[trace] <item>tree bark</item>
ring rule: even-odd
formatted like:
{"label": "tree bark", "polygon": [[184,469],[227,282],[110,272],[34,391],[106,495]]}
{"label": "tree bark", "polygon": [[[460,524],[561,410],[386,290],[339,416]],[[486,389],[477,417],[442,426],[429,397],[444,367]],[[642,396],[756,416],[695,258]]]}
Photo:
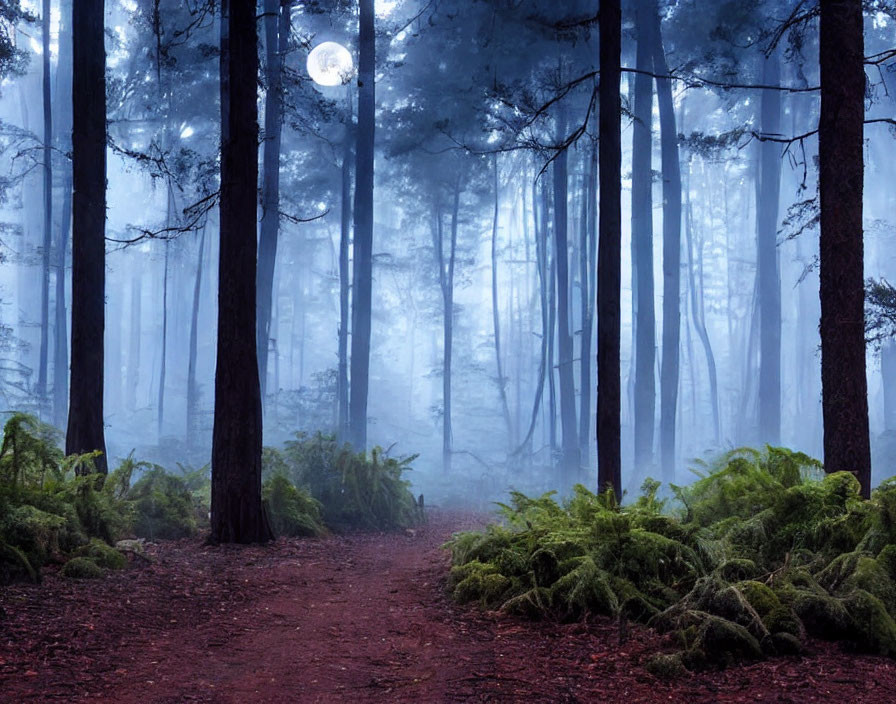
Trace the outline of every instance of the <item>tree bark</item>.
{"label": "tree bark", "polygon": [[599,154],[600,203],[597,287],[598,341],[597,358],[597,415],[598,491],[612,489],[617,498],[621,499],[621,390],[620,367],[621,303],[621,100],[620,96],[621,60],[621,12],[619,0],[600,0],[600,47],[599,126],[600,147]]}
{"label": "tree bark", "polygon": [[50,36],[51,4],[50,0],[42,0],[42,74],[43,130],[43,230],[41,300],[41,325],[38,374],[35,392],[43,412],[47,399],[50,325],[49,320],[49,307],[52,231],[53,199],[53,168],[52,164],[53,130],[51,87],[51,59]]}
{"label": "tree bark", "polygon": [[259,361],[259,375],[262,403],[267,397],[268,361],[271,332],[272,302],[279,231],[280,173],[280,160],[282,129],[282,68],[283,58],[288,48],[291,0],[264,0],[264,22],[266,57],[265,70],[266,91],[263,159],[262,212],[258,250],[258,272],[257,285],[258,307],[257,332],[257,350]]}
{"label": "tree bark", "polygon": [[373,0],[359,0],[360,12],[359,60],[358,81],[359,89],[356,155],[356,183],[354,205],[354,255],[352,318],[350,420],[352,441],[358,451],[363,451],[367,444],[367,407],[368,401],[371,325],[374,165],[375,119],[375,21]]}
{"label": "tree bark", "polygon": [[[676,452],[676,424],[680,370],[681,297],[681,243],[682,189],[678,137],[670,79],[656,78],[656,84],[660,118],[663,195],[663,328],[662,357],[660,377],[661,397],[660,424],[660,450],[663,480],[668,483],[675,480]],[[659,76],[669,75],[662,38],[659,15],[654,4],[653,49],[654,71]]]}
{"label": "tree bark", "polygon": [[863,496],[869,497],[871,475],[864,325],[863,177],[863,136],[865,87],[862,0],[820,0],[820,49],[821,107],[819,125],[820,267],[822,387],[825,468],[827,472],[848,471],[854,473],[860,482]]}
{"label": "tree bark", "polygon": [[94,464],[98,472],[105,474],[107,470],[103,421],[104,351],[106,123],[104,24],[104,8],[102,0],[74,0],[72,18],[73,50],[72,125],[73,200],[72,339],[70,397],[66,444],[66,454],[78,454],[96,451],[102,452]]}
{"label": "tree bark", "polygon": [[[163,278],[161,351],[159,384],[157,396],[157,434],[160,444],[163,434],[165,392],[167,365],[168,304],[169,268],[170,241],[166,239],[163,243],[164,251]],[[169,228],[173,224],[172,211],[172,196],[169,188],[168,223]]]}
{"label": "tree bark", "polygon": [[337,425],[340,438],[345,439],[349,437],[349,389],[348,366],[348,346],[350,319],[350,279],[349,248],[351,235],[352,195],[353,117],[352,96],[351,89],[347,88],[347,106],[341,174],[341,214],[339,251],[340,313],[340,322],[338,334]]}
{"label": "tree bark", "polygon": [[580,393],[579,432],[580,462],[586,467],[589,463],[591,422],[592,348],[595,310],[596,284],[596,217],[598,149],[595,141],[586,154],[584,165],[586,172],[583,194],[583,221],[580,228],[581,233],[580,250],[580,288],[582,315],[582,327],[580,343]]}
{"label": "tree bark", "polygon": [[637,253],[635,274],[637,279],[636,354],[634,390],[634,444],[635,466],[640,471],[648,470],[653,462],[653,453],[656,393],[655,368],[656,358],[653,255],[652,194],[652,79],[649,74],[653,68],[652,41],[653,3],[649,0],[639,0],[637,8],[637,70],[647,72],[637,74],[635,78],[632,164],[632,241]]}
{"label": "tree bark", "polygon": [[261,503],[262,415],[256,346],[256,257],[258,149],[258,134],[256,92],[258,67],[255,3],[249,0],[223,0],[221,24],[221,181],[217,364],[215,378],[215,401],[212,455],[211,540],[218,542],[264,542],[272,537]]}
{"label": "tree bark", "polygon": [[497,382],[508,440],[508,444],[510,444],[513,433],[506,388],[506,381],[502,356],[500,316],[498,297],[497,268],[498,264],[497,249],[497,241],[499,218],[499,180],[497,155],[493,155],[493,178],[494,200],[493,217],[491,239],[491,286],[494,344],[496,359]]}
{"label": "tree bark", "polygon": [[[781,410],[781,287],[777,240],[781,163],[780,145],[771,141],[760,142],[759,186],[757,207],[758,241],[757,264],[759,317],[760,321],[760,359],[758,397],[758,424],[761,442],[776,445],[780,442]],[[781,132],[781,92],[777,90],[764,90],[761,99],[761,130],[764,135],[775,136]],[[766,85],[778,85],[780,81],[779,59],[776,52],[763,61],[762,83]]]}
{"label": "tree bark", "polygon": [[188,357],[187,395],[186,404],[186,445],[188,449],[192,449],[196,446],[195,441],[198,430],[198,412],[199,390],[196,378],[196,373],[198,346],[198,323],[201,295],[203,264],[207,223],[202,226],[197,256],[196,272],[194,282]]}
{"label": "tree bark", "polygon": [[[556,293],[558,323],[559,381],[562,442],[562,470],[564,479],[568,484],[579,468],[575,389],[573,363],[573,343],[570,323],[569,298],[568,194],[568,151],[564,149],[556,155],[553,164],[555,257],[557,266]],[[560,139],[565,131],[565,121],[560,119]]]}

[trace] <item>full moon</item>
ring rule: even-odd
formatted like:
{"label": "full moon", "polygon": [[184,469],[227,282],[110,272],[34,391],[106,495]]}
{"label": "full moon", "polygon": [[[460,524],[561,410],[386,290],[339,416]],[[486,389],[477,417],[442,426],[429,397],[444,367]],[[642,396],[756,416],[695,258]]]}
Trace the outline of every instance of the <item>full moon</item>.
{"label": "full moon", "polygon": [[323,86],[337,86],[345,84],[349,81],[353,71],[353,61],[351,53],[343,46],[335,42],[324,42],[313,48],[307,59],[307,70],[314,82]]}

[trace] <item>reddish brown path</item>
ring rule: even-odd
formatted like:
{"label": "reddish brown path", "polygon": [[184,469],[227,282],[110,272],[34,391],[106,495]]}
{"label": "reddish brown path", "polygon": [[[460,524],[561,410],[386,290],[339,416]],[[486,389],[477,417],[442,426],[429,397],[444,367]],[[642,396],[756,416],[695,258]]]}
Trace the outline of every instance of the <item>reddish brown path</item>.
{"label": "reddish brown path", "polygon": [[322,540],[282,541],[267,547],[206,547],[196,540],[152,546],[154,564],[134,567],[96,582],[71,582],[49,575],[42,586],[15,586],[0,591],[0,702],[244,703],[259,702],[672,702],[896,702],[896,669],[890,659],[844,655],[834,646],[815,644],[812,657],[779,659],[663,683],[644,672],[642,661],[666,643],[646,630],[636,629],[627,643],[619,647],[616,626],[607,620],[587,625],[529,624],[452,605],[443,594],[447,557],[440,546],[452,531],[475,525],[475,518],[435,513],[429,524],[412,535],[356,535]]}

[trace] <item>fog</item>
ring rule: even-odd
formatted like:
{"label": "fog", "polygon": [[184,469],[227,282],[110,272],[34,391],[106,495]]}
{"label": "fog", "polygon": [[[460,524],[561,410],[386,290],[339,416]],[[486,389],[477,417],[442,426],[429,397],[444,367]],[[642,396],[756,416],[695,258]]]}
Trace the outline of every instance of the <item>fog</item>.
{"label": "fog", "polygon": [[[484,506],[514,488],[533,493],[597,483],[595,294],[599,211],[597,103],[598,42],[594,2],[399,0],[377,3],[371,330],[366,444],[400,455],[419,454],[409,479],[430,503]],[[661,37],[645,29],[643,2],[623,4],[623,65],[622,92],[621,428],[623,488],[633,496],[647,476],[682,484],[691,480],[694,461],[731,448],[772,443],[823,457],[819,322],[817,136],[820,101],[817,32],[778,25],[795,3],[763,1],[747,12],[731,4],[678,0],[655,4]],[[130,454],[167,466],[203,466],[210,461],[216,351],[220,110],[218,102],[218,25],[207,3],[106,1],[107,120],[108,124],[105,319],[104,418],[109,462]],[[321,0],[291,3],[288,33],[274,49],[259,19],[261,63],[258,92],[261,176],[272,124],[270,54],[282,57],[282,135],[279,139],[279,199],[263,403],[265,445],[279,445],[299,431],[348,434],[340,408],[340,295],[340,241],[353,222],[357,79],[333,88],[316,85],[305,70],[309,49],[324,41],[340,42],[358,59],[356,3]],[[20,54],[0,84],[0,359],[0,411],[27,410],[64,429],[66,416],[56,401],[71,304],[70,279],[69,225],[71,37],[55,0],[49,3],[51,150],[46,150],[42,6],[21,3],[36,20],[0,24]],[[867,66],[864,216],[866,278],[896,281],[896,143],[891,120],[896,111],[896,63],[890,58]],[[896,344],[888,339],[866,350],[874,483],[890,476],[896,453]],[[672,463],[664,466],[662,445],[664,326],[673,307],[680,316],[677,372],[664,375],[674,394]],[[891,4],[866,15],[865,56],[889,52],[896,22]],[[678,233],[668,233],[670,168],[662,147],[678,153],[681,187]],[[52,158],[49,268],[46,259],[45,154]],[[679,264],[664,272],[667,236],[677,237]],[[773,241],[764,278],[759,262],[769,231]],[[663,136],[663,117],[673,118],[674,142]],[[672,113],[663,113],[662,89],[671,89]],[[677,287],[677,307],[663,305]],[[779,296],[780,328],[772,320]]]}

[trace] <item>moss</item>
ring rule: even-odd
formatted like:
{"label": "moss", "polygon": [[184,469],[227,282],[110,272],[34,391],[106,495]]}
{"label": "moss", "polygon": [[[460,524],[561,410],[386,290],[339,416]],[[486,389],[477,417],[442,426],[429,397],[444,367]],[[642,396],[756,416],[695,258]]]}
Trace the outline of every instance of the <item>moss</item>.
{"label": "moss", "polygon": [[682,653],[675,653],[673,654],[659,654],[652,657],[646,662],[645,667],[647,671],[656,677],[663,680],[670,680],[679,678],[687,674],[687,670],[682,661]]}
{"label": "moss", "polygon": [[896,656],[896,624],[881,600],[867,591],[857,589],[842,601],[850,616],[854,631],[852,640],[858,649],[883,655]]}
{"label": "moss", "polygon": [[698,631],[694,646],[705,653],[708,662],[724,666],[742,659],[759,659],[763,655],[758,640],[744,627],[716,616],[708,615]]}
{"label": "moss", "polygon": [[822,595],[814,592],[800,591],[795,597],[792,603],[793,610],[800,619],[806,630],[811,635],[825,639],[834,640],[848,636],[852,626],[850,616],[840,599],[827,595]]}
{"label": "moss", "polygon": [[2,529],[8,543],[15,546],[28,556],[29,562],[38,567],[44,563],[51,554],[59,550],[59,535],[67,523],[64,518],[41,510],[28,504],[14,507],[2,521]]}
{"label": "moss", "polygon": [[32,565],[25,553],[15,546],[7,544],[0,538],[0,585],[7,585],[14,582],[24,580],[36,583],[40,582],[40,573]]}
{"label": "moss", "polygon": [[620,612],[630,619],[637,622],[647,624],[660,613],[659,609],[649,602],[646,598],[639,594],[635,594],[625,599],[621,604],[620,608]]}
{"label": "moss", "polygon": [[741,558],[732,558],[724,561],[716,570],[719,576],[726,581],[731,582],[735,582],[753,579],[758,576],[760,572],[755,562],[752,560]]}
{"label": "moss", "polygon": [[803,649],[801,640],[796,636],[788,632],[777,632],[771,634],[765,639],[761,643],[762,648],[765,653],[772,656],[796,655],[801,654]]}
{"label": "moss", "polygon": [[779,599],[772,589],[765,584],[757,581],[749,580],[736,583],[737,587],[751,606],[756,611],[760,618],[764,619],[774,610],[781,608],[781,603]]}
{"label": "moss", "polygon": [[122,569],[127,565],[127,559],[120,551],[98,539],[94,538],[86,545],[78,549],[75,553],[75,557],[85,557],[89,558],[102,568],[115,570]]}
{"label": "moss", "polygon": [[87,557],[75,557],[66,562],[61,571],[61,575],[68,578],[79,579],[95,579],[103,576],[103,569],[95,562],[91,559]]}

